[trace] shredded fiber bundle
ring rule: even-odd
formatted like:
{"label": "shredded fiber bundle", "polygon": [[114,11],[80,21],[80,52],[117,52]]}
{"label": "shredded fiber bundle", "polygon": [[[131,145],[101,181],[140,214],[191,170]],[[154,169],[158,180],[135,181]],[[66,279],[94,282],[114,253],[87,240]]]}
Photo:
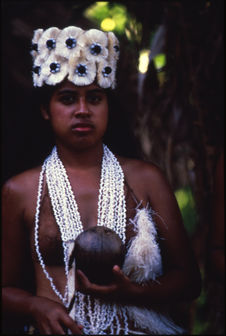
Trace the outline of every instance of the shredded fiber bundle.
{"label": "shredded fiber bundle", "polygon": [[127,312],[129,319],[133,320],[136,327],[142,330],[147,332],[147,334],[152,333],[152,334],[161,335],[173,335],[182,334],[185,332],[182,328],[178,326],[168,317],[162,314],[149,309],[132,306],[131,307],[127,306]]}
{"label": "shredded fiber bundle", "polygon": [[132,222],[137,233],[136,237],[132,241],[125,260],[123,267],[123,272],[133,281],[140,283],[151,279],[154,280],[162,274],[162,267],[160,250],[158,244],[156,240],[157,232],[151,215],[151,211],[144,208],[140,210],[137,208],[137,214]]}
{"label": "shredded fiber bundle", "polygon": [[[136,215],[132,222],[137,233],[136,237],[131,240],[131,244],[126,256],[123,268],[124,273],[133,281],[139,283],[151,280],[155,280],[158,276],[162,275],[162,261],[160,251],[160,249],[156,240],[157,236],[157,231],[152,216],[152,209],[144,208],[140,210],[138,208]],[[183,334],[185,331],[174,323],[169,317],[165,315],[146,308],[133,306],[126,306],[125,309],[127,310],[128,318],[134,321],[136,327],[149,333],[156,334],[163,334],[168,335]]]}

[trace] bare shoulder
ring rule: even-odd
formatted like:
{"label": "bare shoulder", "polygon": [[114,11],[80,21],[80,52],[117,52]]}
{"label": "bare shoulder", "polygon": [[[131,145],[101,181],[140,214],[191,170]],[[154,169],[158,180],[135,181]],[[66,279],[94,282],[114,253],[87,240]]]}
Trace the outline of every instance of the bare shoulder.
{"label": "bare shoulder", "polygon": [[134,178],[138,177],[141,178],[150,178],[163,177],[163,174],[160,168],[155,164],[151,162],[137,159],[126,158],[124,157],[118,157],[119,160],[125,173],[133,175]]}
{"label": "bare shoulder", "polygon": [[[168,239],[171,234],[175,234],[177,236],[184,236],[184,228],[182,223],[182,219],[176,199],[172,188],[165,175],[159,167],[153,163],[144,161],[124,158],[118,158],[121,164],[125,174],[125,178],[133,190],[138,199],[144,206],[146,205],[150,206],[154,213],[158,214],[158,217],[155,217],[155,221],[162,236]],[[166,228],[170,228],[170,231]]]}
{"label": "bare shoulder", "polygon": [[127,181],[135,191],[136,189],[138,193],[141,192],[149,200],[161,192],[165,191],[166,192],[172,192],[171,188],[165,175],[161,169],[156,165],[154,163],[141,160],[124,158],[125,157],[119,157],[119,160],[122,166]]}
{"label": "bare shoulder", "polygon": [[10,198],[25,199],[30,197],[38,187],[39,173],[40,175],[41,166],[37,166],[39,167],[32,168],[12,177],[5,182],[2,188],[2,196],[3,200],[10,197]]}
{"label": "bare shoulder", "polygon": [[[2,191],[2,216],[3,256],[2,260],[3,264],[3,283],[5,286],[20,287],[22,283],[24,287],[24,273],[25,275],[28,267],[30,267],[29,236],[34,220],[35,207],[36,201],[40,167],[38,167],[23,172],[7,180],[3,186]],[[28,271],[29,275],[25,278],[30,280],[29,276],[33,273]]]}

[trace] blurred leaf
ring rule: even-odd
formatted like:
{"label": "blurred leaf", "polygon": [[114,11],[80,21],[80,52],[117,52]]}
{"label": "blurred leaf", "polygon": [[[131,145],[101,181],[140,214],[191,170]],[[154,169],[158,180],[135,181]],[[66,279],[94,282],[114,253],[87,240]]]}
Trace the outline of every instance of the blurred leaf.
{"label": "blurred leaf", "polygon": [[153,58],[153,60],[154,64],[156,69],[159,70],[163,68],[166,64],[166,55],[162,53],[158,54]]}
{"label": "blurred leaf", "polygon": [[182,216],[185,227],[189,234],[190,235],[194,233],[196,228],[197,220],[197,215],[196,211],[194,198],[191,190],[190,187],[184,187],[186,188],[181,188],[175,191],[175,196],[177,200]]}
{"label": "blurred leaf", "polygon": [[125,6],[116,2],[96,2],[88,7],[84,12],[84,16],[93,22],[98,25],[104,30],[109,31],[108,27],[104,21],[106,19],[114,21],[114,26],[112,23],[112,30],[119,34],[125,34],[129,40],[132,39],[137,41],[141,41],[142,33],[142,24],[136,21],[136,19],[131,16]]}

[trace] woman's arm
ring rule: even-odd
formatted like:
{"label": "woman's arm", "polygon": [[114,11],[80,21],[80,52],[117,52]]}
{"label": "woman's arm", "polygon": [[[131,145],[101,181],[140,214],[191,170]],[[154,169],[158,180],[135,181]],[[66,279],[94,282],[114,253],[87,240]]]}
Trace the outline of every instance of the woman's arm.
{"label": "woman's arm", "polygon": [[[81,329],[69,316],[65,307],[58,303],[43,297],[37,297],[26,287],[26,278],[33,271],[30,260],[31,256],[29,241],[29,235],[28,230],[25,226],[24,221],[24,212],[26,208],[25,202],[26,196],[26,190],[24,190],[24,183],[18,183],[17,179],[13,178],[4,185],[2,192],[2,243],[2,264],[3,262],[2,283],[3,288],[2,290],[3,316],[10,321],[23,321],[20,325],[24,323],[31,323],[35,325],[42,334],[65,334],[64,330],[68,328],[75,334],[81,334]],[[30,277],[33,282],[33,287],[35,287],[34,278]]]}
{"label": "woman's arm", "polygon": [[103,298],[117,300],[135,304],[149,305],[152,304],[177,302],[181,301],[194,299],[199,296],[201,287],[201,279],[199,269],[191,248],[188,236],[184,227],[179,209],[174,195],[169,185],[163,175],[158,168],[145,164],[142,171],[139,169],[139,176],[143,176],[139,180],[140,188],[147,192],[147,199],[149,200],[151,207],[157,214],[154,218],[161,243],[161,251],[164,270],[164,274],[155,281],[150,281],[140,285],[131,282],[128,277],[124,276],[121,270],[117,267],[113,268],[116,280],[109,286],[100,286],[90,283],[83,273],[79,271],[77,273],[77,289],[83,292],[99,296]]}

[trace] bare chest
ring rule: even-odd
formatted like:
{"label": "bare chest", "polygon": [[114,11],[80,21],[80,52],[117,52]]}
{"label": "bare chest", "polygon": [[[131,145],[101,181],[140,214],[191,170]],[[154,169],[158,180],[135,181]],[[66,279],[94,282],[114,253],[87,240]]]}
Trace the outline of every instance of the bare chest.
{"label": "bare chest", "polygon": [[[56,222],[53,209],[46,184],[44,184],[39,216],[39,247],[45,264],[50,266],[59,265],[63,265],[64,261],[62,242],[60,230]],[[78,183],[77,187],[72,185],[75,200],[77,204],[80,217],[83,228],[84,229],[97,225],[98,204],[99,190],[99,186],[94,183],[91,183],[85,187],[80,188]],[[127,221],[126,232],[127,242],[135,234],[129,220],[135,216],[135,209],[137,205],[128,188],[125,185],[125,190],[127,214]],[[34,261],[37,261],[37,257],[35,249],[34,238],[34,225],[32,225],[30,233],[31,237],[30,238],[32,254]]]}

